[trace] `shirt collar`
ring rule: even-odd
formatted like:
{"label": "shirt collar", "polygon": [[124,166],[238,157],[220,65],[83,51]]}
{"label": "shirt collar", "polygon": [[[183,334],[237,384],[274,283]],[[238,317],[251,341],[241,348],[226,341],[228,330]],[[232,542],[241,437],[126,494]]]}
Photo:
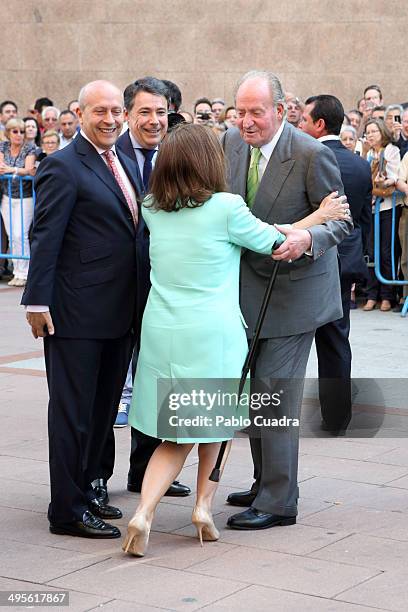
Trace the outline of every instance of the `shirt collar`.
{"label": "shirt collar", "polygon": [[[94,144],[90,139],[81,128],[80,132],[81,136],[91,144],[98,153],[100,155],[104,154],[106,150],[107,149],[103,149]],[[115,145],[113,145],[110,150],[116,155],[116,152]]]}
{"label": "shirt collar", "polygon": [[[129,134],[132,145],[134,149],[143,149],[144,147],[138,142],[129,129]],[[153,149],[157,151],[158,150],[158,146],[157,146]]]}
{"label": "shirt collar", "polygon": [[263,156],[263,158],[264,156],[268,162],[279,140],[285,126],[285,122],[284,120],[276,133],[270,142],[260,147],[260,150]]}
{"label": "shirt collar", "polygon": [[340,137],[336,135],[330,134],[329,134],[318,138],[319,143],[320,142],[323,142],[331,140],[335,141],[339,141],[340,139]]}

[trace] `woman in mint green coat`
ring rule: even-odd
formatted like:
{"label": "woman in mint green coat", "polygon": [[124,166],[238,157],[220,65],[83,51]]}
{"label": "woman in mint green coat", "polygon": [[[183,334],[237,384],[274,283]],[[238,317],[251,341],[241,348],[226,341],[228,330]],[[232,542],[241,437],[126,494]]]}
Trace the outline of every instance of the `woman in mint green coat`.
{"label": "woman in mint green coat", "polygon": [[155,509],[162,496],[181,470],[187,456],[195,442],[199,443],[199,462],[197,484],[197,499],[192,518],[201,540],[217,540],[219,535],[211,516],[211,505],[217,484],[208,480],[218,452],[220,440],[232,437],[231,429],[227,432],[210,421],[201,421],[201,427],[186,428],[177,424],[178,416],[211,418],[211,412],[191,395],[195,384],[190,379],[209,379],[208,389],[219,388],[211,381],[234,379],[234,387],[227,390],[235,392],[248,348],[244,322],[239,305],[239,274],[241,247],[270,256],[273,248],[286,238],[273,227],[254,217],[240,196],[226,193],[225,162],[222,149],[215,134],[207,128],[197,125],[181,125],[168,135],[160,148],[151,185],[151,195],[143,202],[142,213],[150,234],[151,288],[143,319],[140,348],[129,420],[131,425],[146,434],[165,440],[154,452],[147,468],[143,482],[140,503],[129,525],[123,549],[132,555],[143,556],[147,543]]}

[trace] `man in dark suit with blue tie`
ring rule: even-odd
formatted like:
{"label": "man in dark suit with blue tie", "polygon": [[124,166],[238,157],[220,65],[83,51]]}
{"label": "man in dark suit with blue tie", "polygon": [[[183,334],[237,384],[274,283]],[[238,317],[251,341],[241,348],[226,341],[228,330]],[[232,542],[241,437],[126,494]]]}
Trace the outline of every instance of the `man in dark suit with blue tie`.
{"label": "man in dark suit with blue tie", "polygon": [[[160,144],[167,132],[168,126],[168,88],[162,81],[153,77],[144,77],[130,84],[124,91],[124,99],[128,128],[117,141],[117,149],[126,159],[134,180],[138,186],[138,194],[140,201],[148,191],[149,180]],[[138,327],[135,331],[136,353],[137,355],[140,332],[140,326],[150,287],[149,235],[141,215],[137,230],[137,274],[136,285],[138,289],[136,299],[136,307]],[[131,433],[131,443],[130,464],[127,487],[130,492],[139,492],[147,465],[156,447],[161,441],[146,435],[132,428]],[[107,481],[112,474],[115,456],[113,430],[109,435],[101,460],[100,468],[95,477],[96,490],[102,499],[107,499]],[[186,496],[191,492],[189,488],[175,480],[165,495],[171,496]]]}
{"label": "man in dark suit with blue tie", "polygon": [[100,464],[102,451],[112,427],[126,374],[133,343],[138,288],[136,284],[138,265],[136,249],[138,218],[137,194],[140,188],[126,158],[114,145],[122,129],[124,118],[123,96],[119,89],[107,81],[94,81],[84,86],[79,95],[81,132],[71,144],[43,161],[36,175],[35,186],[37,197],[28,280],[22,301],[27,311],[27,318],[35,337],[43,337],[49,393],[49,448],[51,496],[48,514],[51,533],[96,538],[116,538],[121,531],[104,520],[121,518],[119,509],[99,503],[91,485],[92,475]]}
{"label": "man in dark suit with blue tie", "polygon": [[351,384],[351,363],[352,355],[349,341],[350,323],[350,298],[352,282],[365,279],[366,267],[363,258],[363,249],[369,235],[371,220],[372,186],[371,171],[368,162],[345,148],[338,137],[344,120],[344,110],[340,100],[331,95],[319,95],[310,98],[306,101],[299,128],[320,141],[333,151],[339,166],[345,194],[349,203],[354,225],[353,231],[338,246],[343,313],[343,317],[318,328],[315,335],[319,374],[319,395],[323,422],[321,428],[335,435],[344,432],[348,426],[352,415]]}

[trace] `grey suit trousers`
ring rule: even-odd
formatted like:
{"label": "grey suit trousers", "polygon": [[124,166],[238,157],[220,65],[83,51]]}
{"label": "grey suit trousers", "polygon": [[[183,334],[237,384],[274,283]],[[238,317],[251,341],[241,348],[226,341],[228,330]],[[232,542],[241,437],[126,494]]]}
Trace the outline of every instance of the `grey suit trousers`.
{"label": "grey suit trousers", "polygon": [[[250,438],[251,449],[254,465],[254,482],[252,489],[257,494],[252,506],[258,510],[283,516],[293,516],[297,514],[298,485],[297,481],[298,463],[299,431],[298,427],[258,427],[255,436]],[[293,418],[299,418],[303,394],[305,371],[314,335],[314,331],[298,335],[260,340],[258,353],[254,370],[251,375],[252,380],[251,392],[266,391],[271,394],[283,390],[281,406],[275,410],[272,406],[263,413],[276,418],[284,414]]]}

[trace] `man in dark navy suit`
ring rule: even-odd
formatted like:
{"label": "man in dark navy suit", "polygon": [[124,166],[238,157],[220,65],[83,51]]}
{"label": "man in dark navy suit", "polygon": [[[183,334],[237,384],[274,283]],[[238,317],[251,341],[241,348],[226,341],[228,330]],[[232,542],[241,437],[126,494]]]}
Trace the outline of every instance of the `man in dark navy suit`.
{"label": "man in dark navy suit", "polygon": [[[153,77],[144,77],[133,82],[125,89],[124,98],[128,130],[120,136],[116,145],[119,152],[125,156],[135,182],[139,185],[138,193],[140,201],[148,191],[149,178],[153,169],[159,146],[167,132],[168,126],[168,88],[162,81]],[[131,443],[130,464],[127,487],[130,492],[140,492],[146,466],[155,449],[161,441],[131,428]],[[137,275],[136,320],[140,325],[150,286],[149,234],[141,218],[137,232]],[[107,481],[112,474],[115,456],[113,430],[109,435],[101,460],[100,469],[94,477],[94,485],[99,498],[108,501]],[[171,496],[186,496],[191,492],[189,488],[175,480],[165,495]],[[137,357],[140,327],[135,330],[135,362]]]}
{"label": "man in dark navy suit", "polygon": [[112,427],[126,374],[133,343],[138,288],[136,282],[138,264],[136,254],[138,219],[137,193],[141,190],[127,159],[115,146],[124,121],[123,95],[117,87],[106,81],[94,81],[84,86],[79,95],[81,132],[66,148],[43,160],[36,175],[35,186],[37,198],[28,282],[22,299],[34,337],[43,337],[49,393],[49,447],[51,498],[48,514],[52,533],[95,538],[116,538],[121,531],[104,520],[121,518],[119,509],[99,503],[91,485],[92,475],[100,464],[100,456]]}
{"label": "man in dark navy suit", "polygon": [[321,95],[308,98],[306,102],[299,128],[319,140],[333,151],[339,166],[345,194],[349,203],[355,229],[338,246],[342,297],[343,317],[316,329],[315,340],[318,358],[319,380],[319,395],[323,422],[321,428],[334,434],[344,432],[350,421],[352,413],[351,388],[351,363],[352,355],[349,341],[350,323],[350,296],[352,283],[365,278],[366,266],[363,260],[363,247],[366,243],[370,231],[372,192],[371,170],[368,162],[345,148],[340,141],[339,136],[344,118],[344,110],[340,101],[332,95]]}

